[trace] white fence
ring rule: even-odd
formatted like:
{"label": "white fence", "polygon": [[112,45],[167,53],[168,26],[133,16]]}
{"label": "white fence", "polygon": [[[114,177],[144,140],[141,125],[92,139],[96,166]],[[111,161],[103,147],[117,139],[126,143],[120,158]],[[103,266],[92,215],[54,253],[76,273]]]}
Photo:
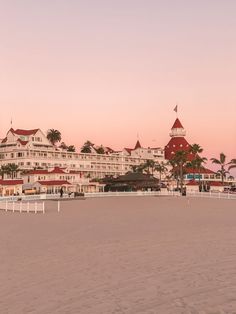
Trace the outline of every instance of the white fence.
{"label": "white fence", "polygon": [[11,202],[5,201],[0,203],[0,210],[3,210],[7,212],[18,212],[23,213],[21,212],[32,213],[45,213],[45,206],[44,202],[39,202],[41,203],[35,202]]}
{"label": "white fence", "polygon": [[[107,192],[89,193],[85,193],[85,197],[88,198],[113,197],[117,197],[124,196],[126,197],[133,196],[178,196],[182,195],[178,192],[174,191],[161,190],[163,191],[156,191],[150,192],[146,191],[130,192]],[[42,200],[40,201],[49,200],[59,200],[61,199],[59,194],[42,194],[38,195],[29,195],[6,197],[0,197],[0,204],[7,202],[23,203],[28,201],[33,204],[37,201]],[[215,192],[198,192],[192,191],[187,193],[187,197],[213,198],[222,199],[236,199],[236,194],[231,193]],[[64,194],[62,199],[73,199],[75,197]],[[23,205],[24,208],[27,205]],[[20,205],[15,205],[18,206]]]}
{"label": "white fence", "polygon": [[195,197],[206,198],[223,199],[235,199],[236,201],[236,193],[217,192],[202,192],[190,191],[192,192],[188,192],[187,195],[189,197]]}
{"label": "white fence", "polygon": [[152,192],[146,191],[128,192],[107,192],[89,193],[85,193],[85,197],[91,198],[98,197],[112,197],[127,196],[125,197],[134,196],[174,196],[178,196],[181,194],[178,192],[173,191],[169,191],[165,190],[167,191],[150,191]]}

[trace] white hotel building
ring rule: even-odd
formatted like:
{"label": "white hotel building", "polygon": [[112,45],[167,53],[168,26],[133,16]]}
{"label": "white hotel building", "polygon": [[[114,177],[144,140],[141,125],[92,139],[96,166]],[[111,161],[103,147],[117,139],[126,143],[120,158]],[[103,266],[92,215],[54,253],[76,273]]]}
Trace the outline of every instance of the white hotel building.
{"label": "white hotel building", "polygon": [[21,170],[30,170],[39,168],[48,169],[52,169],[56,167],[64,168],[71,170],[79,171],[81,173],[81,177],[102,178],[108,175],[118,176],[127,173],[132,165],[139,165],[150,159],[154,160],[158,162],[164,161],[164,149],[160,148],[142,148],[138,140],[134,149],[126,148],[121,151],[117,152],[110,150],[105,154],[98,154],[94,149],[94,153],[83,153],[69,152],[60,148],[55,147],[50,143],[45,135],[40,129],[28,130],[19,129],[15,130],[11,128],[7,133],[5,138],[0,143],[0,166],[12,163],[17,164]]}

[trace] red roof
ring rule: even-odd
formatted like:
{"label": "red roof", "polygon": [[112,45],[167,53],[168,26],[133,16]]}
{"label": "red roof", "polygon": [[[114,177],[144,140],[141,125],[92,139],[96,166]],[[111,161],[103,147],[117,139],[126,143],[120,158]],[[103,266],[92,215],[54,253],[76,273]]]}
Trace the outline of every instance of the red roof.
{"label": "red roof", "polygon": [[29,141],[24,141],[20,139],[16,140],[20,143],[21,143],[21,145],[25,146],[28,142]]}
{"label": "red roof", "polygon": [[[211,186],[223,186],[222,182],[216,181],[208,181],[207,183]],[[198,183],[197,181],[193,179],[194,180],[190,180],[186,185],[196,186],[199,185],[199,181]]]}
{"label": "red roof", "polygon": [[0,185],[19,185],[23,184],[23,180],[0,180]]}
{"label": "red roof", "polygon": [[33,175],[44,174],[48,174],[49,173],[48,170],[38,169],[39,170],[35,169],[37,170],[32,170],[26,173],[28,175]]}
{"label": "red roof", "polygon": [[137,148],[142,148],[141,144],[140,144],[139,140],[138,140],[135,146],[134,150],[139,149]]}
{"label": "red roof", "polygon": [[51,171],[50,172],[50,173],[61,174],[65,174],[66,172],[62,169],[58,167],[56,167]]}
{"label": "red roof", "polygon": [[174,123],[172,127],[172,129],[180,128],[184,128],[183,127],[179,119],[177,118]]}
{"label": "red roof", "polygon": [[70,185],[72,184],[65,180],[49,180],[47,181],[37,181],[39,184],[47,186],[59,186],[66,185]]}
{"label": "red roof", "polygon": [[28,136],[33,135],[37,133],[39,129],[28,130],[24,130],[20,129],[15,130],[12,128],[11,127],[10,131],[15,134],[19,135]]}
{"label": "red roof", "polygon": [[210,181],[210,186],[223,186],[222,182],[216,181],[212,181],[211,183]]}
{"label": "red roof", "polygon": [[[165,157],[167,160],[171,160],[174,156],[177,151],[189,151],[189,150],[191,146],[184,137],[173,137],[166,146],[165,149]],[[193,154],[189,153],[188,155],[188,159],[190,162],[193,158],[194,157]]]}
{"label": "red roof", "polygon": [[203,168],[199,170],[192,168],[186,168],[185,171],[189,174],[199,174],[197,173],[204,174],[215,174],[215,172],[209,169],[205,168]]}
{"label": "red roof", "polygon": [[196,186],[200,184],[195,180],[193,179],[194,180],[190,180],[186,185]]}
{"label": "red roof", "polygon": [[2,143],[6,143],[7,141],[7,137],[5,137],[2,141]]}

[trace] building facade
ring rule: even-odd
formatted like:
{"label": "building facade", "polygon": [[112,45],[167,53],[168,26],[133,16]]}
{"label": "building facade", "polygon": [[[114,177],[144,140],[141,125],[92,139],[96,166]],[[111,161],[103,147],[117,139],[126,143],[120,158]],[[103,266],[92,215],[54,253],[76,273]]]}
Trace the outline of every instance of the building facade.
{"label": "building facade", "polygon": [[39,168],[46,169],[52,169],[56,167],[63,168],[80,172],[81,177],[88,178],[102,178],[106,176],[112,176],[116,177],[124,174],[131,169],[131,166],[137,166],[145,162],[149,159],[159,162],[164,160],[164,150],[160,148],[155,149],[149,148],[142,148],[139,142],[136,145],[134,149],[125,149],[119,152],[115,152],[112,150],[108,151],[104,154],[99,154],[94,150],[92,153],[70,152],[54,146],[50,143],[45,135],[40,129],[28,130],[16,129],[18,130],[10,129],[0,144],[0,165],[6,165],[12,163],[17,164],[22,171],[25,171]]}

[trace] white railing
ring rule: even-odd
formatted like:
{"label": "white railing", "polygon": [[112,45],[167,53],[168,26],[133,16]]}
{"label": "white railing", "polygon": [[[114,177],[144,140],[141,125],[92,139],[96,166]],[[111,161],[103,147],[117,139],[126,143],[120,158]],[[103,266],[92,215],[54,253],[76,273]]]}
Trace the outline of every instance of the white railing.
{"label": "white railing", "polygon": [[[180,192],[174,191],[160,190],[162,191],[154,191],[150,192],[148,191],[126,192],[98,192],[86,193],[83,195],[87,198],[113,197],[117,197],[142,196],[181,196]],[[0,197],[0,204],[3,202],[19,202],[24,201],[34,202],[40,200],[60,200],[60,194],[41,194],[37,195],[22,195],[18,196]],[[236,199],[236,194],[231,193],[217,192],[201,192],[189,191],[187,193],[187,197],[213,198],[222,199]],[[68,194],[64,194],[62,199],[74,199],[73,193],[70,197]]]}
{"label": "white railing", "polygon": [[21,212],[30,213],[45,213],[45,206],[44,202],[39,202],[41,203],[35,202],[10,202],[6,201],[0,203],[0,210],[3,210],[7,212],[18,212],[23,213]]}
{"label": "white railing", "polygon": [[152,192],[146,191],[139,191],[135,192],[107,192],[89,193],[85,193],[85,197],[111,197],[128,196],[179,196],[180,194],[179,192],[169,191],[150,191]]}
{"label": "white railing", "polygon": [[223,199],[235,199],[236,201],[236,193],[224,192],[214,192],[210,191],[208,192],[204,192],[190,191],[192,192],[188,192],[187,195],[189,197],[195,197],[206,198]]}

